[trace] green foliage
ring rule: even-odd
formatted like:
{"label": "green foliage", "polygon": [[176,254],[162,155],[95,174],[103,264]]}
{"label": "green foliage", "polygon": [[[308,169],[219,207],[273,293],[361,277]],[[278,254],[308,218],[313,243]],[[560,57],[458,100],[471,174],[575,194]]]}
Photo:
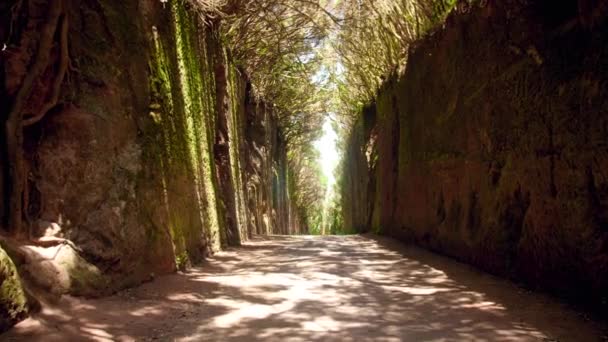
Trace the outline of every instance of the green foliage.
{"label": "green foliage", "polygon": [[333,112],[337,114],[345,136],[347,127],[351,126],[355,114],[374,98],[383,80],[404,67],[410,44],[440,22],[454,5],[456,0],[258,0],[189,0],[191,4],[201,12],[210,23],[217,26],[231,58],[249,77],[257,100],[272,105],[289,151],[290,193],[299,209],[301,217],[311,228],[321,224],[324,230],[328,223],[323,221],[323,206],[325,191],[316,152],[312,146],[313,141],[318,139],[322,130],[323,116]]}
{"label": "green foliage", "polygon": [[[307,223],[317,209],[312,203],[321,203],[323,194],[319,177],[318,166],[311,162],[300,163],[300,159],[311,161],[316,155],[311,143],[319,137],[329,95],[313,80],[323,62],[320,53],[321,43],[330,31],[336,18],[326,8],[328,4],[323,0],[175,0],[170,5],[173,10],[186,7],[189,13],[195,12],[200,14],[200,21],[206,24],[219,36],[227,50],[228,61],[246,74],[251,84],[254,101],[272,107],[272,113],[278,120],[280,136],[285,142],[292,157],[288,158],[288,167],[290,171],[290,197],[297,203],[300,220]],[[186,47],[180,54],[180,73],[184,79],[182,63],[188,66],[198,62],[191,60]],[[199,91],[199,83],[195,76],[194,82],[188,83],[190,77],[179,82],[186,85],[186,93]],[[238,142],[238,129],[229,126],[231,142]],[[188,34],[187,30],[176,27],[178,43],[187,41],[188,37],[182,38],[180,33]],[[199,103],[193,98],[185,106],[194,107]],[[239,166],[235,156],[230,155],[235,168]],[[194,164],[205,167],[207,161],[203,160]],[[246,205],[237,199],[237,207]],[[178,26],[189,24],[181,21]],[[235,186],[240,181],[233,179]],[[190,85],[197,89],[190,89]]]}
{"label": "green foliage", "polygon": [[309,227],[314,227],[320,212],[324,193],[317,153],[312,144],[320,135],[330,93],[319,86],[314,77],[322,65],[323,60],[320,52],[323,40],[330,31],[335,19],[327,9],[325,1],[313,0],[259,0],[257,1],[227,1],[222,8],[223,16],[220,25],[221,36],[229,50],[230,58],[249,76],[257,101],[272,105],[288,150],[289,186],[289,194],[296,205],[300,221]]}
{"label": "green foliage", "polygon": [[190,263],[188,255],[185,251],[175,256],[175,264],[177,269],[181,271],[185,271],[190,265]]}
{"label": "green foliage", "polygon": [[347,124],[352,124],[352,115],[359,112],[363,106],[372,101],[382,83],[390,74],[402,71],[405,66],[409,45],[443,20],[456,1],[452,0],[342,0],[337,10],[344,19],[332,41],[333,46],[342,70],[335,78],[339,100],[337,112],[346,116]]}
{"label": "green foliage", "polygon": [[257,1],[231,1],[228,7],[229,12],[223,20],[221,26],[222,37],[229,48],[232,60],[240,66],[249,76],[255,94],[259,100],[273,105],[275,112],[278,116],[288,144],[305,144],[319,130],[320,116],[325,106],[323,94],[312,79],[317,72],[321,61],[318,52],[320,44],[331,28],[332,18],[330,13],[324,9],[323,1],[313,0],[259,0]]}

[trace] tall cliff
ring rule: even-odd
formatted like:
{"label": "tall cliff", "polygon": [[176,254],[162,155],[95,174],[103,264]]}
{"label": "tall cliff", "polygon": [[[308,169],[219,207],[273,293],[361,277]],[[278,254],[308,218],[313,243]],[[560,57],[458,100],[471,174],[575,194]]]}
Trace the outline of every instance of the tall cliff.
{"label": "tall cliff", "polygon": [[[47,292],[98,295],[114,291],[201,260],[224,246],[237,245],[254,234],[299,233],[299,227],[290,216],[292,206],[287,191],[286,147],[272,106],[254,98],[247,77],[232,62],[218,35],[215,23],[204,20],[184,2],[176,1],[169,4],[154,0],[126,1],[74,1],[52,0],[47,2],[3,2],[0,6],[0,41],[9,43],[1,55],[0,82],[1,122],[7,122],[9,110],[37,56],[35,52],[49,23],[56,20],[55,43],[48,50],[47,62],[33,87],[24,110],[26,119],[47,104],[66,58],[61,47],[69,43],[65,82],[60,83],[57,101],[39,122],[23,127],[23,232],[15,232],[8,224],[10,216],[9,194],[16,188],[9,174],[10,151],[4,147],[0,159],[2,199],[0,209],[3,224],[2,245],[14,261],[22,278]],[[51,9],[55,2],[62,11],[55,19]],[[12,312],[5,313],[0,310],[0,317],[22,317]],[[0,138],[6,142],[6,131]]]}
{"label": "tall cliff", "polygon": [[514,1],[481,1],[472,6],[461,6],[449,16],[444,26],[411,48],[405,73],[391,77],[380,90],[374,103],[362,110],[348,138],[342,194],[346,228],[357,232],[372,231],[410,241],[499,274],[513,277],[560,294],[606,304],[608,283],[608,177],[608,28],[605,3],[590,1],[533,1],[525,3]]}

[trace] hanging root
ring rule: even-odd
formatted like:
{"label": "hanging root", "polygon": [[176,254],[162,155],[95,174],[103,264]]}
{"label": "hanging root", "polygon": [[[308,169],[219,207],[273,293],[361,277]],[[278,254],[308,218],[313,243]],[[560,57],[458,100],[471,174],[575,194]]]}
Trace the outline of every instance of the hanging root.
{"label": "hanging root", "polygon": [[28,211],[29,199],[29,182],[28,175],[30,171],[29,170],[29,166],[27,162],[23,162],[23,174],[25,175],[23,178],[23,186],[22,205],[24,213],[24,215],[29,226],[31,220],[30,220]]}
{"label": "hanging root", "polygon": [[40,34],[40,39],[37,53],[31,68],[26,75],[14,99],[5,124],[6,146],[6,150],[10,181],[9,214],[9,225],[11,232],[17,235],[22,234],[23,204],[22,202],[24,189],[23,172],[24,168],[23,143],[23,110],[27,101],[29,98],[35,82],[46,69],[49,63],[50,53],[52,46],[59,19],[63,11],[63,0],[49,0],[48,11],[48,20],[44,25]]}
{"label": "hanging root", "polygon": [[11,8],[11,21],[9,27],[8,35],[6,36],[6,40],[4,44],[8,45],[10,42],[14,32],[14,28],[15,26],[22,8],[23,0],[18,0]]}
{"label": "hanging root", "polygon": [[62,0],[51,0],[49,7],[49,18],[42,30],[40,40],[38,51],[33,65],[24,79],[21,87],[16,96],[9,114],[8,121],[17,117],[21,118],[23,109],[27,100],[29,97],[35,81],[44,72],[48,65],[50,52],[53,42],[53,38],[57,27],[57,23],[62,12]]}
{"label": "hanging root", "polygon": [[23,120],[23,126],[26,127],[34,124],[40,121],[52,108],[56,106],[59,99],[62,84],[69,66],[69,55],[68,36],[69,26],[67,12],[66,14],[64,14],[61,26],[60,41],[60,54],[59,67],[52,88],[51,98],[44,105],[36,116],[29,118]]}
{"label": "hanging root", "polygon": [[81,74],[81,71],[74,64],[72,59],[69,59],[68,66],[68,71],[66,76],[67,80],[66,82],[69,84],[73,83],[72,82],[71,75],[75,73],[76,74]]}

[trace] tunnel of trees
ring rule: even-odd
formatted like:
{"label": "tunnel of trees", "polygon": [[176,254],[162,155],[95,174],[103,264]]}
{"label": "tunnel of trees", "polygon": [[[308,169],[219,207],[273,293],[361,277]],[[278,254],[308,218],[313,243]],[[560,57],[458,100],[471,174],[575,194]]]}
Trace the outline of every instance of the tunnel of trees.
{"label": "tunnel of trees", "polygon": [[39,309],[39,300],[63,295],[104,296],[177,270],[185,270],[217,252],[261,235],[336,235],[374,233],[411,243],[602,312],[608,302],[608,7],[603,0],[132,0],[1,0],[0,5],[0,241],[0,332]]}

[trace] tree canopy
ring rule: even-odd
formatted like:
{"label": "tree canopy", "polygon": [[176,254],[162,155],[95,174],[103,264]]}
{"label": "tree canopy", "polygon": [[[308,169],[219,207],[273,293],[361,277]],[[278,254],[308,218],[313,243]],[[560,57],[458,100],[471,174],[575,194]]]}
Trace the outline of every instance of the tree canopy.
{"label": "tree canopy", "polygon": [[[219,25],[219,31],[228,49],[232,60],[248,74],[257,100],[272,105],[279,120],[283,136],[288,144],[292,194],[301,207],[323,202],[325,192],[321,185],[322,181],[317,152],[311,145],[321,135],[324,118],[328,113],[335,113],[343,131],[347,132],[360,108],[372,100],[381,84],[389,75],[403,70],[410,44],[442,20],[457,0],[202,0],[188,0],[195,6],[210,25]],[[313,217],[319,209],[315,207],[302,216]]]}

